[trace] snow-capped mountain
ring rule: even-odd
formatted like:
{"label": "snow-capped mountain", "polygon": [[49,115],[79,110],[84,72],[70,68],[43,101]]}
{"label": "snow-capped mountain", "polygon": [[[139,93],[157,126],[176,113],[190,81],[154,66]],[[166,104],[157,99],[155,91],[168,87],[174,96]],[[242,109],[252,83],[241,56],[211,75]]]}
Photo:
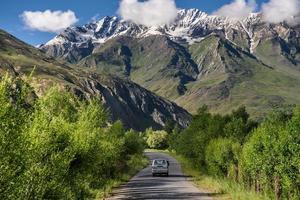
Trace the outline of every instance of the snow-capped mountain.
{"label": "snow-capped mountain", "polygon": [[176,18],[173,23],[168,25],[147,27],[114,17],[107,17],[80,27],[70,27],[41,47],[46,54],[73,63],[82,68],[89,68],[93,71],[125,77],[155,93],[177,103],[192,113],[196,111],[201,105],[205,104],[216,111],[227,111],[239,105],[247,105],[255,115],[260,116],[274,105],[293,104],[299,101],[299,99],[288,98],[288,93],[300,93],[300,26],[290,26],[286,23],[270,24],[263,21],[260,13],[253,13],[244,19],[238,21],[207,14],[196,9],[179,10]]}
{"label": "snow-capped mountain", "polygon": [[120,36],[127,36],[140,38],[155,35],[164,35],[175,41],[191,43],[199,41],[208,35],[213,33],[224,34],[230,41],[237,30],[247,37],[248,42],[251,43],[253,34],[252,32],[252,28],[255,24],[260,23],[260,18],[259,14],[252,14],[246,19],[239,21],[233,21],[227,18],[209,15],[197,9],[183,9],[178,11],[178,15],[176,19],[172,24],[156,27],[147,27],[142,25],[138,25],[128,21],[125,21],[117,17],[105,17],[101,20],[78,27],[72,27],[68,28],[58,35],[56,37],[40,47],[44,51],[48,54],[55,57],[64,58],[72,62],[76,62],[91,53],[94,48],[113,38]]}
{"label": "snow-capped mountain", "polygon": [[206,36],[209,33],[215,30],[225,30],[230,28],[243,29],[247,29],[254,24],[260,22],[260,18],[259,14],[253,13],[247,18],[241,21],[234,21],[229,19],[216,16],[211,16],[197,9],[183,9],[178,11],[178,15],[176,19],[172,24],[156,27],[147,27],[142,25],[138,25],[131,22],[122,20],[117,17],[106,17],[96,22],[92,22],[81,27],[72,27],[68,28],[45,45],[46,46],[69,43],[68,42],[80,44],[85,42],[92,41],[92,43],[103,43],[112,38],[123,35],[137,37],[143,37],[151,35],[156,35],[160,34],[169,36],[175,39],[188,39],[188,41],[192,41],[197,38]]}

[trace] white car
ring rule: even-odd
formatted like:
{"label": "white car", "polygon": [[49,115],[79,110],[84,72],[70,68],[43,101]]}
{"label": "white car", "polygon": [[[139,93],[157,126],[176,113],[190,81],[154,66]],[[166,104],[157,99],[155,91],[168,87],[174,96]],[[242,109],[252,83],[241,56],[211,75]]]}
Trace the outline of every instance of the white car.
{"label": "white car", "polygon": [[165,159],[154,159],[152,162],[152,176],[159,175],[164,175],[169,176],[169,161],[168,161]]}

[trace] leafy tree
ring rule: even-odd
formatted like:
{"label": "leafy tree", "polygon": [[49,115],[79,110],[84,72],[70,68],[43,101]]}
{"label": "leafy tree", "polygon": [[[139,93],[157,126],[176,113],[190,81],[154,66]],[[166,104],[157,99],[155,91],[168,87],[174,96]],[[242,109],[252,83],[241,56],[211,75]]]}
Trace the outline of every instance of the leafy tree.
{"label": "leafy tree", "polygon": [[249,114],[247,113],[246,108],[245,106],[241,106],[243,107],[239,107],[236,111],[235,109],[232,113],[232,117],[238,119],[242,119],[245,124],[247,122],[249,118]]}
{"label": "leafy tree", "polygon": [[299,169],[300,163],[299,158],[300,152],[300,148],[299,144],[300,140],[300,128],[299,130],[300,118],[299,109],[296,109],[293,118],[286,123],[286,116],[281,113],[277,113],[270,115],[266,121],[259,127],[258,127],[245,145],[243,151],[243,167],[247,177],[247,175],[251,177],[250,184],[255,184],[255,187],[258,192],[263,190],[267,191],[271,188],[274,192],[276,199],[286,198],[287,199],[297,199],[300,193],[299,186]]}
{"label": "leafy tree", "polygon": [[13,78],[6,75],[1,78],[0,85],[0,199],[16,199],[21,194],[22,178],[19,176],[24,172],[26,165],[27,152],[26,151],[27,145],[23,133],[22,135],[23,130],[27,128],[32,110],[29,102],[32,89],[19,78]]}
{"label": "leafy tree", "polygon": [[207,107],[203,107],[199,109],[197,116],[196,115],[188,128],[182,132],[178,138],[177,146],[175,150],[179,153],[195,161],[197,166],[205,165],[205,151],[206,147],[210,140],[225,135],[223,130],[227,120],[227,118],[219,115],[213,115],[208,112]]}
{"label": "leafy tree", "polygon": [[152,132],[148,134],[147,143],[147,144],[150,148],[157,149],[166,149],[168,146],[168,133],[164,131],[152,131]]}
{"label": "leafy tree", "polygon": [[181,133],[181,131],[178,126],[175,126],[175,127],[171,133],[169,134],[168,138],[168,142],[169,150],[176,150],[179,144],[180,144],[180,140],[179,140]]}
{"label": "leafy tree", "polygon": [[131,130],[125,133],[125,144],[126,150],[125,148],[126,155],[132,155],[138,152],[138,153],[142,153],[144,149],[146,144],[145,143],[142,137],[136,132],[132,130]]}
{"label": "leafy tree", "polygon": [[76,130],[74,125],[78,118],[78,107],[79,105],[75,98],[68,93],[60,91],[53,87],[43,98],[39,99],[36,105],[31,124],[26,133],[26,138],[30,144],[28,150],[29,154],[26,173],[26,189],[24,192],[24,199],[40,199],[60,197],[67,198],[65,199],[75,198],[71,185],[68,182],[68,174],[70,167],[70,165],[76,154],[76,150],[72,147],[72,135]]}
{"label": "leafy tree", "polygon": [[108,126],[108,114],[100,102],[96,100],[80,101],[73,95],[58,88],[51,88],[41,99],[36,99],[30,86],[20,79],[3,76],[0,83],[0,199],[89,199],[95,197],[97,189],[104,187],[108,180],[117,177],[129,168],[128,164],[139,164],[144,146],[142,138],[133,131],[126,132],[121,123],[117,122]]}
{"label": "leafy tree", "polygon": [[165,124],[164,129],[168,134],[172,133],[172,132],[174,129],[176,125],[176,124],[172,119],[168,119]]}
{"label": "leafy tree", "polygon": [[241,141],[246,137],[247,133],[247,124],[245,124],[242,118],[232,118],[232,120],[225,125],[224,129],[224,133],[226,137],[236,139],[239,141]]}
{"label": "leafy tree", "polygon": [[[239,143],[232,139],[224,138],[217,138],[219,139],[214,139],[210,141],[206,149],[205,157],[209,173],[216,176],[228,176],[232,175],[234,179],[237,179],[238,175],[238,162],[241,149],[241,145]],[[230,174],[233,170],[234,174]]]}

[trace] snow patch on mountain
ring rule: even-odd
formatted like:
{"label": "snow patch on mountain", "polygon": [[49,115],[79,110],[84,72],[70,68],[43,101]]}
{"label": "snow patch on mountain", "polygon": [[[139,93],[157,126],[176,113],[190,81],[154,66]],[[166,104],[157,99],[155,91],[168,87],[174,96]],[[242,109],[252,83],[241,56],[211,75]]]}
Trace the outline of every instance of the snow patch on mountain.
{"label": "snow patch on mountain", "polygon": [[252,26],[260,21],[261,16],[256,13],[250,14],[250,16],[240,21],[233,21],[229,18],[210,15],[197,9],[183,9],[178,11],[177,19],[170,25],[146,27],[146,26],[134,24],[133,22],[123,20],[116,17],[105,17],[98,21],[90,23],[80,27],[72,27],[68,28],[40,48],[44,50],[50,47],[55,48],[55,46],[61,49],[65,47],[81,47],[86,43],[91,43],[95,46],[100,45],[113,38],[120,36],[127,36],[139,38],[146,37],[153,35],[165,35],[175,41],[186,42],[190,44],[201,41],[202,39],[215,32],[223,32],[227,39],[229,39],[228,35],[228,31],[234,29],[246,32],[249,38],[250,50],[252,53],[254,50],[254,41],[252,31]]}

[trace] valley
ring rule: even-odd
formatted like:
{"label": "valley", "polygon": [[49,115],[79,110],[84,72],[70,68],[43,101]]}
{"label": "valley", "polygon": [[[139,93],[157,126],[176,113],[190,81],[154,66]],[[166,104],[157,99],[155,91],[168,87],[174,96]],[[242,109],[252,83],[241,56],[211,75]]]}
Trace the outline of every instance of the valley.
{"label": "valley", "polygon": [[78,27],[69,28],[44,45],[39,48],[47,54],[76,65],[78,67],[101,73],[116,75],[123,78],[127,78],[158,95],[170,100],[194,114],[202,105],[208,105],[211,111],[217,113],[227,113],[241,106],[246,106],[253,117],[257,119],[263,118],[267,112],[276,107],[286,107],[291,106],[299,101],[300,66],[299,47],[299,26],[292,27],[285,23],[275,24],[268,24],[262,21],[260,14],[252,14],[243,20],[237,22],[224,18],[208,15],[196,9],[180,10],[174,23],[159,27],[147,27],[122,20],[115,17],[105,17],[97,22]]}
{"label": "valley", "polygon": [[[53,10],[31,11],[7,1],[10,9],[18,8],[18,20],[14,23],[6,22],[6,28],[0,28],[0,199],[50,200],[65,199],[193,199],[298,200],[300,195],[300,104],[300,20],[298,0],[288,0],[286,4],[276,0],[270,0],[256,5],[256,1],[235,0],[210,14],[190,7],[178,8],[175,0],[122,0],[111,3],[98,1],[93,4],[75,1],[70,5],[62,1],[58,4],[51,1],[58,8],[63,9],[77,5],[77,9],[88,13],[78,18],[72,10]],[[90,16],[94,4],[103,5],[101,11],[113,14],[109,16],[100,15]],[[109,9],[110,4],[119,7],[116,17]],[[170,177],[153,177],[161,172]],[[161,160],[161,164],[150,163],[153,159]],[[9,16],[5,9],[0,6],[1,11]],[[37,2],[30,3],[44,9]],[[17,23],[23,21],[23,28]],[[36,45],[39,40],[45,44]]]}

